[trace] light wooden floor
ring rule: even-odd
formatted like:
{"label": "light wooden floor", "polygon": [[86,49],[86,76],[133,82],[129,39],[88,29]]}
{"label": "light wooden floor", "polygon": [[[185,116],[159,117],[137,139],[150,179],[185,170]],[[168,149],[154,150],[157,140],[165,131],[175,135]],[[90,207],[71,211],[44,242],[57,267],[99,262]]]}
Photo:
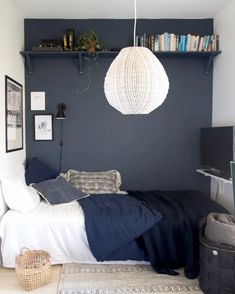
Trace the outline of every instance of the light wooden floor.
{"label": "light wooden floor", "polygon": [[15,269],[8,269],[0,268],[0,294],[18,294],[22,293],[43,294],[56,294],[58,286],[61,269],[61,265],[57,265],[52,267],[52,282],[47,285],[31,291],[30,292],[26,291],[24,291],[20,284],[18,282],[16,274],[14,270]]}

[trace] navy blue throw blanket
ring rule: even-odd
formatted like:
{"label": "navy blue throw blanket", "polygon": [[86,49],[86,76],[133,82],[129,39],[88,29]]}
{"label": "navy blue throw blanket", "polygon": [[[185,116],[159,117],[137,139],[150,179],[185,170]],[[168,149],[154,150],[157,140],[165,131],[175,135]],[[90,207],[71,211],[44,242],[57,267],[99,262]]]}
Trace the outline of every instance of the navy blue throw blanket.
{"label": "navy blue throw blanket", "polygon": [[80,199],[79,202],[85,214],[85,224],[89,245],[92,253],[98,261],[110,260],[109,256],[127,246],[136,239],[142,235],[161,219],[161,215],[157,209],[151,208],[146,202],[127,195],[113,194],[107,194],[103,195],[92,195],[86,198]]}
{"label": "navy blue throw blanket", "polygon": [[169,192],[165,191],[137,192],[128,192],[128,194],[149,204],[152,208],[156,208],[161,212],[162,216],[161,220],[147,232],[143,236],[144,241],[150,261],[152,266],[157,272],[167,274],[174,275],[178,274],[173,270],[184,266],[185,270],[185,276],[191,279],[195,278],[199,272],[199,222],[201,218],[206,216],[211,212],[220,212],[224,213],[228,212],[224,208],[214,201],[210,199],[205,195],[199,192],[185,191],[173,191]]}
{"label": "navy blue throw blanket", "polygon": [[130,259],[123,252],[130,254],[131,250],[136,247],[136,241],[141,242],[144,247],[143,249],[147,255],[148,259],[155,270],[160,273],[175,275],[178,273],[173,270],[181,267],[185,267],[185,276],[188,278],[195,278],[199,272],[199,233],[198,224],[201,218],[206,216],[211,212],[226,212],[226,210],[203,194],[196,192],[177,191],[171,192],[153,191],[147,192],[131,191],[126,195],[95,195],[79,200],[85,215],[85,224],[88,240],[92,253],[98,261],[111,260],[120,260],[120,256]]}

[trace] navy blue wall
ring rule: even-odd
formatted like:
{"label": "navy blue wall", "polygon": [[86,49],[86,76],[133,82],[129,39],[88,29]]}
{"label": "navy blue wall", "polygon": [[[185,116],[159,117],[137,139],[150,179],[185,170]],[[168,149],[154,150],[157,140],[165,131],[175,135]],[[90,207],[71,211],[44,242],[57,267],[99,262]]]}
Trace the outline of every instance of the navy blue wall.
{"label": "navy blue wall", "polygon": [[[33,72],[30,76],[26,70],[26,132],[27,158],[37,156],[53,167],[59,169],[59,134],[60,128],[59,121],[54,120],[54,140],[49,142],[38,142],[33,140],[33,114],[38,113],[56,113],[57,104],[61,102],[66,103],[66,121],[64,121],[64,144],[62,170],[71,168],[90,171],[114,169],[118,169],[121,173],[123,181],[123,189],[138,189],[142,190],[165,189],[199,189],[209,192],[209,181],[197,174],[194,170],[200,166],[199,142],[200,128],[211,125],[212,99],[212,70],[207,76],[204,71],[205,59],[169,58],[161,58],[162,63],[168,75],[170,83],[169,93],[163,105],[148,115],[124,116],[109,105],[104,95],[103,84],[104,78],[112,59],[100,59],[95,62],[86,62],[83,75],[79,75],[76,61],[71,59],[42,58],[33,60]],[[91,30],[95,30],[106,48],[119,47],[124,47],[132,44],[133,20],[42,20],[25,20],[25,49],[30,51],[32,46],[39,44],[41,39],[52,38],[61,38],[67,28],[74,28],[76,33],[81,33]],[[156,32],[161,33],[165,31],[181,34],[190,33],[204,35],[213,33],[213,20],[138,20],[137,34]],[[30,91],[46,91],[46,112],[36,112],[30,111]],[[89,90],[83,94],[79,94],[87,85],[90,78],[90,85]]]}

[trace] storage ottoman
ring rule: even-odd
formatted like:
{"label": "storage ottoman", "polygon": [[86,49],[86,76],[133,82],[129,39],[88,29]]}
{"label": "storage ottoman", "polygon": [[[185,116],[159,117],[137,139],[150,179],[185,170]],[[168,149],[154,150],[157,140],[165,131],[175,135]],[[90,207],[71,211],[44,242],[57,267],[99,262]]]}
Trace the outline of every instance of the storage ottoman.
{"label": "storage ottoman", "polygon": [[204,234],[206,223],[206,218],[200,222],[200,265],[199,284],[202,290],[206,294],[235,294],[235,247],[222,244],[218,244],[210,241],[206,238]]}

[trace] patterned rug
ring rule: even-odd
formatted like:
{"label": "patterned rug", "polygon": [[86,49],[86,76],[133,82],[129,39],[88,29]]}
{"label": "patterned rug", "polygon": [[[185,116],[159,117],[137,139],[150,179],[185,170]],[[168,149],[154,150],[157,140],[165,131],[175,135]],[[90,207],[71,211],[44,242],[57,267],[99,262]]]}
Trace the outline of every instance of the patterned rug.
{"label": "patterned rug", "polygon": [[151,266],[147,265],[98,265],[76,264],[70,263],[72,264],[64,264],[62,268],[61,277],[57,294],[119,294],[123,293],[128,294],[133,293],[150,294],[154,293],[165,294],[203,294],[199,287],[197,279],[193,280],[190,280],[184,277],[182,269],[179,276],[171,276],[158,274],[152,270]]}

